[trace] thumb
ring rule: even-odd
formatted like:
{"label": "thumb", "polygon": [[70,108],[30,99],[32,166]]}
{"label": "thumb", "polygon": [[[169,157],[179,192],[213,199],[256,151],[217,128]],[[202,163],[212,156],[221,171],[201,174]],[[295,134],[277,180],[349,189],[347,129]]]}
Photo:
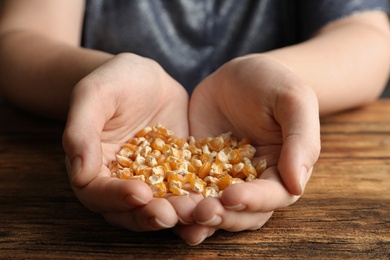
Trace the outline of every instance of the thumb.
{"label": "thumb", "polygon": [[64,150],[66,154],[66,158],[68,173],[72,185],[76,188],[83,188],[95,178],[99,172],[102,166],[102,152],[100,134],[105,123],[101,121],[104,119],[104,113],[99,112],[99,106],[96,106],[96,102],[93,102],[93,98],[88,98],[88,94],[84,99],[82,93],[77,93],[72,100],[69,111],[67,123],[65,127],[62,139]]}
{"label": "thumb", "polygon": [[313,99],[307,99],[303,102],[294,102],[295,104],[289,104],[288,109],[284,116],[278,121],[281,126],[283,134],[283,144],[278,165],[279,172],[284,183],[291,194],[296,195],[301,195],[311,175],[313,167],[319,156],[321,147],[320,140],[320,127],[317,98]]}
{"label": "thumb", "polygon": [[70,125],[65,128],[63,136],[63,146],[66,154],[66,158],[68,173],[72,185],[76,188],[83,188],[94,179],[101,168],[102,164],[102,154],[99,137],[97,135],[84,130],[82,126],[76,126]]}

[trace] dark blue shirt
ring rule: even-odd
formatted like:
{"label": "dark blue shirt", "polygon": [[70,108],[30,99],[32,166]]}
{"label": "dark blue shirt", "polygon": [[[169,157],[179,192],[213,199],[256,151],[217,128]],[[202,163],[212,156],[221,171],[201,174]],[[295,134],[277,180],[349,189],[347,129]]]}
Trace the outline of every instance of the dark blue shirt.
{"label": "dark blue shirt", "polygon": [[388,0],[382,0],[117,0],[113,1],[95,0],[87,0],[83,37],[83,46],[108,52],[114,54],[125,52],[130,52],[154,59],[174,78],[180,82],[190,92],[205,77],[229,60],[235,57],[250,53],[259,53],[304,41],[312,36],[315,32],[328,23],[354,13],[369,10],[379,10],[388,11]]}

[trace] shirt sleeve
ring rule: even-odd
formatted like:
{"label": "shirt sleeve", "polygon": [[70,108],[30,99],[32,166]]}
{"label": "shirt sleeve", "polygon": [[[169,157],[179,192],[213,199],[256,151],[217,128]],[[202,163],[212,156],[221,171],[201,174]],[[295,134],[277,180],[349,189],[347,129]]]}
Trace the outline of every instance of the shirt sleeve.
{"label": "shirt sleeve", "polygon": [[389,13],[389,0],[299,0],[299,5],[298,9],[300,20],[301,36],[304,40],[310,38],[317,30],[330,23],[339,19],[356,13],[367,11],[377,10]]}

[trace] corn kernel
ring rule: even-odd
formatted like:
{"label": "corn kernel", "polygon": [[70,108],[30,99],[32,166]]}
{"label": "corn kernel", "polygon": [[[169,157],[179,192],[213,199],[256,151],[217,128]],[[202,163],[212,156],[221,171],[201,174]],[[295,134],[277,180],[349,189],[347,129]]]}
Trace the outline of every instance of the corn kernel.
{"label": "corn kernel", "polygon": [[219,180],[219,182],[217,184],[219,188],[219,190],[223,190],[229,186],[230,185],[233,178],[228,174],[224,174]]}
{"label": "corn kernel", "polygon": [[246,164],[248,165],[244,165],[243,172],[247,178],[250,175],[254,175],[256,178],[257,174],[256,169],[250,164]]}
{"label": "corn kernel", "polygon": [[156,138],[152,143],[152,147],[154,150],[163,151],[164,145],[165,147],[165,142],[161,139],[160,138]]}
{"label": "corn kernel", "polygon": [[127,157],[119,155],[116,155],[117,160],[120,165],[124,167],[129,167],[131,165],[132,161],[132,160]]}
{"label": "corn kernel", "polygon": [[154,197],[161,198],[165,196],[167,192],[167,188],[165,184],[161,182],[159,183],[157,183],[150,185],[151,191],[152,189],[153,195]]}
{"label": "corn kernel", "polygon": [[147,134],[152,131],[152,128],[149,126],[145,127],[144,129],[142,129],[138,132],[137,132],[135,136],[138,137],[143,137]]}
{"label": "corn kernel", "polygon": [[213,138],[208,144],[211,150],[218,152],[222,150],[224,147],[224,140],[222,136],[218,136],[218,137]]}
{"label": "corn kernel", "polygon": [[206,183],[202,180],[198,178],[196,179],[194,179],[190,181],[191,190],[197,193],[203,193],[205,191],[206,187]]}
{"label": "corn kernel", "polygon": [[199,177],[203,179],[209,174],[211,167],[211,163],[207,161],[200,167],[198,174]]}
{"label": "corn kernel", "polygon": [[257,172],[257,176],[260,176],[265,170],[267,166],[267,163],[265,159],[264,159],[260,161],[256,164],[255,168]]}
{"label": "corn kernel", "polygon": [[219,196],[219,192],[212,187],[206,187],[204,194],[205,197],[217,197]]}

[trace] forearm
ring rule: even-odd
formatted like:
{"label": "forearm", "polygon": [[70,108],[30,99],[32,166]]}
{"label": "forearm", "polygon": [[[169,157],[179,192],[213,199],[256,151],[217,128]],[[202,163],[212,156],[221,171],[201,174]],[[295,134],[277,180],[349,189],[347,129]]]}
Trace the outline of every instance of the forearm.
{"label": "forearm", "polygon": [[93,70],[112,57],[112,55],[105,53],[81,48],[65,43],[53,40],[37,33],[21,30],[14,30],[0,36],[0,90],[5,99],[25,110],[46,116],[58,118],[65,118],[68,107],[69,96],[75,84]]}
{"label": "forearm", "polygon": [[316,93],[318,97],[321,115],[327,114],[367,103],[375,99],[381,94],[389,76],[390,68],[390,35],[388,27],[377,28],[368,24],[353,23],[348,21],[344,21],[339,24],[331,25],[317,36],[307,42],[269,52],[265,54],[276,59],[303,79]]}

